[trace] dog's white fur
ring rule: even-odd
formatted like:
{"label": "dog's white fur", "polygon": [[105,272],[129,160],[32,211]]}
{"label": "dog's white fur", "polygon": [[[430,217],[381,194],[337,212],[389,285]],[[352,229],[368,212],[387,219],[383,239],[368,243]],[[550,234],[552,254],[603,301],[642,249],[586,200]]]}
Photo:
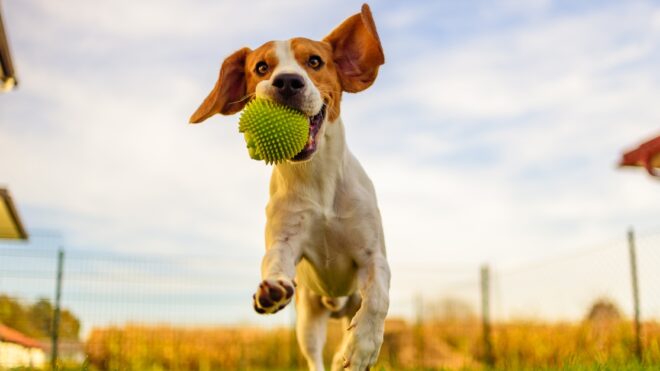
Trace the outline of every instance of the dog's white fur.
{"label": "dog's white fur", "polygon": [[[275,167],[271,180],[270,200],[267,209],[267,221],[266,243],[269,248],[263,261],[262,278],[267,279],[293,278],[295,265],[296,280],[300,283],[299,292],[297,332],[300,343],[311,370],[323,370],[321,356],[325,333],[325,322],[332,312],[317,303],[319,294],[330,298],[349,297],[357,292],[362,302],[359,308],[341,308],[354,315],[347,329],[342,348],[332,367],[338,369],[343,358],[352,370],[364,370],[375,363],[382,342],[383,326],[389,303],[388,295],[390,274],[386,258],[383,233],[373,185],[357,160],[346,147],[343,124],[340,119],[332,125],[328,125],[321,145],[308,165],[281,164]],[[355,306],[360,301],[350,300]]]}
{"label": "dog's white fur", "polygon": [[[290,302],[292,296],[285,294],[296,286],[297,332],[299,344],[311,370],[324,370],[322,352],[326,336],[326,324],[329,317],[343,318],[346,329],[340,350],[333,359],[332,369],[366,370],[376,362],[383,339],[384,322],[389,306],[390,271],[387,263],[384,236],[374,186],[358,161],[347,148],[342,120],[338,115],[332,123],[326,118],[319,132],[316,152],[306,162],[285,162],[274,166],[270,186],[270,199],[267,207],[266,252],[262,262],[262,281],[254,297],[255,308],[261,313],[274,313]],[[274,47],[278,62],[270,77],[259,82],[254,90],[258,98],[275,99],[276,92],[271,81],[281,73],[294,73],[304,77],[305,84],[299,109],[309,116],[315,115],[322,109],[324,102],[320,91],[306,71],[295,58],[290,41],[277,41]]]}

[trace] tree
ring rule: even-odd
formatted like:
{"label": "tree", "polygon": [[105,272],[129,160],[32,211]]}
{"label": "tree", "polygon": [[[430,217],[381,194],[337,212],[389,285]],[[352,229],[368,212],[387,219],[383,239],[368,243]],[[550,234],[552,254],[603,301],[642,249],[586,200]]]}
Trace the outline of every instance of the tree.
{"label": "tree", "polygon": [[41,298],[30,308],[30,316],[32,320],[33,324],[42,336],[44,335],[50,336],[54,309],[49,300]]}
{"label": "tree", "polygon": [[[44,298],[40,298],[32,305],[26,304],[22,304],[17,300],[5,295],[0,295],[0,323],[10,327],[31,337],[38,338],[49,338],[52,334],[52,326],[54,315],[54,307],[48,299]],[[62,309],[60,316],[60,333],[59,335],[61,339],[78,339],[80,328],[80,321],[69,309]]]}
{"label": "tree", "polygon": [[24,308],[17,300],[5,295],[0,295],[0,323],[4,324],[17,330],[29,336],[34,336],[38,335],[38,331],[34,328],[33,323],[26,312]]}
{"label": "tree", "polygon": [[606,322],[614,322],[620,320],[622,317],[621,312],[616,304],[611,300],[607,298],[599,298],[592,304],[587,315],[587,320],[593,322],[601,323]]}
{"label": "tree", "polygon": [[61,313],[60,324],[60,337],[64,339],[78,339],[79,334],[80,330],[80,320],[71,312],[67,309],[63,309]]}

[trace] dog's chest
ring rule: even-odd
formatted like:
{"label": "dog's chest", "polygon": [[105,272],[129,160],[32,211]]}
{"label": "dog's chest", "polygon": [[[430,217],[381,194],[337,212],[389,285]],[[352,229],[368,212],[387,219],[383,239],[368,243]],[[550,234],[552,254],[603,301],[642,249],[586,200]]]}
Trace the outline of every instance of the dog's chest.
{"label": "dog's chest", "polygon": [[356,276],[357,266],[350,252],[355,249],[356,239],[351,230],[350,221],[329,213],[316,215],[315,227],[310,236],[309,243],[303,247],[303,258],[297,267],[297,277],[300,282],[319,294],[332,297],[347,296],[356,290]]}

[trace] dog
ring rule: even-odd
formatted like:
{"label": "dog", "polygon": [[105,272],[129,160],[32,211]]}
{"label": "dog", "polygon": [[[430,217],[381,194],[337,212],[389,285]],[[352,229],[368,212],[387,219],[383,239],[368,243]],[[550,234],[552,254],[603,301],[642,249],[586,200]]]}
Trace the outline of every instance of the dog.
{"label": "dog", "polygon": [[384,63],[384,54],[369,5],[364,4],[359,13],[349,17],[320,42],[298,37],[285,41],[270,41],[255,49],[241,48],[223,61],[215,87],[189,119],[191,123],[199,123],[216,114],[230,115],[241,111],[247,102],[255,97],[273,100],[302,112],[309,117],[309,138],[304,148],[293,158],[274,166],[270,183],[270,198],[266,209],[267,221],[265,235],[266,251],[261,268],[262,279],[253,298],[254,309],[261,314],[275,313],[287,305],[295,294],[297,340],[311,371],[324,370],[322,351],[325,343],[327,322],[330,317],[343,319],[345,327],[341,348],[333,358],[332,369],[367,370],[376,363],[383,339],[385,318],[388,312],[390,278],[381,219],[373,184],[358,161],[347,148],[340,107],[343,92],[355,93],[365,90],[374,83],[380,66]]}

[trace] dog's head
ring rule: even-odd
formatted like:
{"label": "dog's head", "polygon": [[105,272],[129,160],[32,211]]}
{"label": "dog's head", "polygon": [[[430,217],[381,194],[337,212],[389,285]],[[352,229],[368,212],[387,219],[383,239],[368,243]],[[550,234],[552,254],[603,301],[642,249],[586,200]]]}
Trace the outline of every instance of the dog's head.
{"label": "dog's head", "polygon": [[295,38],[285,41],[270,41],[254,50],[242,48],[225,59],[220,70],[219,77],[213,89],[190,119],[190,123],[199,123],[217,113],[228,115],[241,111],[247,102],[255,97],[271,99],[301,111],[309,117],[310,135],[307,145],[292,161],[305,161],[311,158],[323,141],[326,121],[330,125],[339,117],[342,92],[359,92],[369,87],[376,78],[379,66],[384,63],[384,55],[368,4],[364,4],[360,13],[348,18],[321,41],[315,41],[304,38]]}

